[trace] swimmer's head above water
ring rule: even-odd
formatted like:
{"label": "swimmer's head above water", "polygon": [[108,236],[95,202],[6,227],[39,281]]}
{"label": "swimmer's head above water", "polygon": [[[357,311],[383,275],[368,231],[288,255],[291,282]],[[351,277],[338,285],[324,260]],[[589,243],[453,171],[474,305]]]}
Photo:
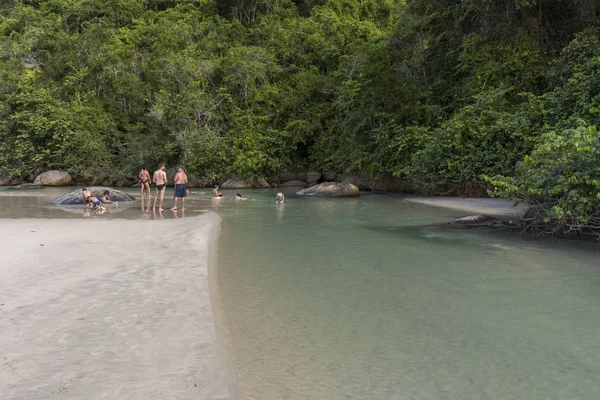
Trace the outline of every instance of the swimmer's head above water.
{"label": "swimmer's head above water", "polygon": [[283,203],[285,199],[285,197],[283,193],[282,192],[278,192],[276,195],[276,202],[279,203]]}

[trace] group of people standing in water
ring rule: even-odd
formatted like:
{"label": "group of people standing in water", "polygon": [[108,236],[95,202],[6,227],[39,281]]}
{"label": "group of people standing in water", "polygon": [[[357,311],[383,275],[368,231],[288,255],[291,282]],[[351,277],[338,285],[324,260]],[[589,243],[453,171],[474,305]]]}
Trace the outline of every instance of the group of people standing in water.
{"label": "group of people standing in water", "polygon": [[[164,164],[161,164],[151,177],[149,172],[144,166],[141,170],[138,176],[140,183],[142,201],[146,195],[149,202],[152,197],[151,190],[151,184],[155,185],[156,191],[152,208],[156,210],[158,202],[158,210],[163,211],[164,196],[168,180]],[[185,197],[190,194],[186,186],[188,179],[183,167],[179,166],[176,174],[174,178],[174,203],[171,210],[177,212],[179,201],[181,201],[181,210],[185,210]],[[105,190],[100,199],[93,194],[89,189],[83,188],[82,195],[84,204],[91,209],[101,213],[107,212],[105,205],[110,204],[114,204],[118,206],[118,202],[113,202],[110,196],[109,190]],[[218,184],[213,187],[212,194],[212,200],[218,200],[223,199],[224,195],[219,190]],[[285,198],[284,193],[278,192],[276,195],[276,203],[280,204],[284,202]],[[249,200],[238,193],[233,197],[237,200]]]}
{"label": "group of people standing in water", "polygon": [[[164,164],[161,164],[158,169],[151,178],[147,169],[143,167],[138,176],[140,180],[141,192],[142,200],[144,197],[145,192],[150,199],[152,197],[150,187],[151,183],[155,183],[156,193],[154,199],[153,208],[155,208],[160,197],[159,208],[158,206],[159,212],[163,210],[164,195],[166,190],[166,186],[168,181]],[[174,194],[174,204],[171,210],[177,212],[179,200],[181,200],[181,209],[184,210],[185,204],[185,198],[189,193],[186,187],[188,178],[182,166],[178,166],[176,174],[174,178],[175,185]]]}
{"label": "group of people standing in water", "polygon": [[[168,179],[165,170],[164,164],[161,164],[158,169],[151,178],[148,170],[144,166],[137,177],[140,179],[141,194],[143,200],[145,192],[150,199],[152,196],[150,187],[153,182],[156,186],[156,193],[154,200],[153,208],[156,208],[157,201],[160,197],[159,211],[163,210],[164,195]],[[174,192],[174,204],[171,210],[177,212],[179,199],[181,202],[181,210],[184,210],[185,198],[190,193],[186,186],[189,179],[182,166],[178,166],[174,181],[175,185]],[[212,200],[219,200],[225,197],[219,191],[219,185],[215,185],[212,191]],[[284,203],[285,197],[280,191],[276,196],[276,203]],[[248,200],[238,192],[235,197],[236,200]]]}

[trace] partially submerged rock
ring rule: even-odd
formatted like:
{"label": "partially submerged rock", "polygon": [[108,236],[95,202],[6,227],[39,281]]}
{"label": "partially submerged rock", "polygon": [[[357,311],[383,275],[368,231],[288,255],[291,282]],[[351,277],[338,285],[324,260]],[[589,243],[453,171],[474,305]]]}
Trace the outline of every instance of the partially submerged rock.
{"label": "partially submerged rock", "polygon": [[272,186],[264,179],[253,180],[245,179],[229,179],[219,186],[222,189],[243,189],[264,188],[269,188]]}
{"label": "partially submerged rock", "polygon": [[[110,197],[113,202],[117,201],[121,202],[128,201],[132,201],[136,200],[134,197],[122,191],[100,186],[96,186],[92,187],[88,187],[88,188],[96,198],[101,198],[104,191],[107,190],[110,192]],[[74,191],[64,194],[53,201],[53,204],[61,205],[72,204],[84,204],[81,189],[79,189]]]}
{"label": "partially submerged rock", "polygon": [[44,186],[39,184],[29,183],[25,183],[15,186],[11,186],[6,189],[9,190],[27,190],[40,189],[44,189]]}
{"label": "partially submerged rock", "polygon": [[12,180],[11,176],[3,175],[0,174],[0,186],[7,186],[11,184]]}
{"label": "partially submerged rock", "polygon": [[301,196],[317,196],[340,197],[353,197],[360,196],[359,189],[354,185],[350,183],[346,183],[324,182],[299,191],[297,194]]}
{"label": "partially submerged rock", "polygon": [[344,183],[351,183],[357,187],[361,190],[372,190],[372,185],[368,176],[366,175],[355,173],[350,173],[348,174],[341,174],[337,176],[337,181]]}
{"label": "partially submerged rock", "polygon": [[306,182],[311,186],[317,184],[317,183],[321,178],[322,174],[319,172],[308,172],[306,175]]}
{"label": "partially submerged rock", "polygon": [[467,228],[490,227],[503,227],[504,225],[501,221],[496,218],[491,216],[479,215],[474,215],[461,218],[450,222],[449,225],[453,227],[460,228]]}
{"label": "partially submerged rock", "polygon": [[287,181],[280,184],[279,187],[305,187],[307,186],[306,182],[302,181],[295,180],[291,181]]}
{"label": "partially submerged rock", "polygon": [[50,170],[39,175],[35,178],[34,183],[45,186],[69,186],[72,182],[72,178],[70,174],[64,171],[56,170]]}

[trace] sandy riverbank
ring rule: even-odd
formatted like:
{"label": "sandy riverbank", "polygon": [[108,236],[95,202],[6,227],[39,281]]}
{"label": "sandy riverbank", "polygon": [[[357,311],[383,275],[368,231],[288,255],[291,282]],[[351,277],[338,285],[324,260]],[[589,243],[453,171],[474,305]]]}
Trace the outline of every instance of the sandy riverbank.
{"label": "sandy riverbank", "polygon": [[219,223],[217,215],[206,214],[192,218],[156,221],[122,220],[46,220],[39,219],[0,220],[0,399],[232,399],[232,392],[216,340],[209,291],[207,262],[209,249]]}
{"label": "sandy riverbank", "polygon": [[509,218],[521,217],[524,213],[524,209],[523,205],[514,206],[514,201],[504,199],[488,198],[473,198],[451,197],[407,197],[406,200],[411,202],[461,211],[471,214],[479,214]]}

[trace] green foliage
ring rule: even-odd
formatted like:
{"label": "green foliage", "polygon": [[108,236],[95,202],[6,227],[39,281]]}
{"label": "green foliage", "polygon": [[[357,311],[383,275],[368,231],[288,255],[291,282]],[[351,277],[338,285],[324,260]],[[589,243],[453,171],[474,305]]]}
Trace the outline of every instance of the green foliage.
{"label": "green foliage", "polygon": [[[541,180],[514,181],[515,193],[499,183],[524,178],[514,165],[523,160],[550,156],[538,147],[552,141],[548,132],[559,132],[562,138],[600,124],[600,46],[597,5],[590,0],[503,0],[499,1],[387,0],[9,0],[0,5],[0,91],[0,172],[28,178],[47,168],[67,169],[75,176],[119,185],[135,178],[141,165],[184,163],[194,176],[206,182],[232,175],[257,178],[284,171],[315,169],[326,171],[383,174],[440,187],[482,185],[484,176],[493,176],[499,195],[521,195],[525,184],[542,189]],[[559,206],[570,219],[582,214],[572,202]],[[572,186],[584,199],[586,187]],[[574,135],[586,144],[587,137]]]}
{"label": "green foliage", "polygon": [[509,198],[517,198],[521,201],[539,207],[541,221],[532,221],[560,231],[584,231],[591,227],[598,227],[600,212],[600,135],[596,127],[582,125],[576,128],[563,131],[559,133],[551,132],[543,134],[531,154],[516,164],[515,176],[487,178],[495,188],[492,194]]}
{"label": "green foliage", "polygon": [[449,120],[430,132],[423,147],[415,152],[412,162],[406,169],[407,175],[431,182],[440,181],[463,183],[477,181],[481,175],[510,174],[516,161],[528,154],[536,140],[535,109],[534,100],[516,106],[508,100],[508,89],[495,89],[476,96],[474,104],[463,107]]}

